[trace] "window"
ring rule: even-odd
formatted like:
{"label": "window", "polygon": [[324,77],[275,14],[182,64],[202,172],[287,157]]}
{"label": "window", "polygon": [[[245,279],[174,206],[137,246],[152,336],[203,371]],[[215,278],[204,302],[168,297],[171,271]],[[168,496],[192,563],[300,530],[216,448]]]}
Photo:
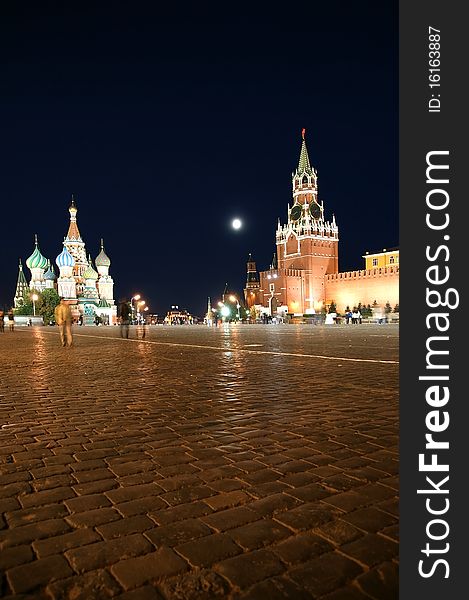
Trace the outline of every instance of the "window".
{"label": "window", "polygon": [[372,266],[375,267],[378,265],[378,260],[377,258],[373,258],[372,261]]}
{"label": "window", "polygon": [[391,256],[389,262],[391,263],[389,264],[394,264],[395,260],[395,257],[393,256]]}
{"label": "window", "polygon": [[275,284],[273,284],[271,283],[269,287],[270,288],[270,292],[274,292],[275,288]]}

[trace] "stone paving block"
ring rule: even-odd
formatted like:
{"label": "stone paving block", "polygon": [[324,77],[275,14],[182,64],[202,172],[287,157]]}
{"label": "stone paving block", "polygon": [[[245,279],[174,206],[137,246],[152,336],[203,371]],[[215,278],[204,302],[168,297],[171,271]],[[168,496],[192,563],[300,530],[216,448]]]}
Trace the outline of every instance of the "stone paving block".
{"label": "stone paving block", "polygon": [[217,494],[207,498],[204,498],[204,502],[211,508],[216,511],[236,506],[242,504],[244,504],[251,500],[251,498],[248,494],[243,491],[231,491],[233,492],[221,493]]}
{"label": "stone paving block", "polygon": [[363,536],[363,533],[355,527],[340,518],[334,518],[334,519],[316,528],[314,532],[335,544],[335,545],[340,546]]}
{"label": "stone paving block", "polygon": [[147,483],[149,484],[136,485],[128,487],[123,487],[110,491],[105,494],[111,501],[114,504],[118,504],[142,498],[161,495],[164,491],[160,486],[155,483]]}
{"label": "stone paving block", "polygon": [[332,544],[319,536],[308,532],[296,535],[292,535],[287,539],[278,543],[270,548],[285,563],[293,565],[301,562],[305,562],[334,549]]}
{"label": "stone paving block", "polygon": [[73,477],[69,474],[64,474],[38,479],[34,479],[31,483],[32,489],[37,492],[44,490],[48,490],[61,487],[65,487],[70,485],[74,483]]}
{"label": "stone paving block", "polygon": [[118,511],[113,507],[104,507],[69,515],[66,520],[70,525],[76,528],[87,527],[93,527],[121,519],[122,518]]}
{"label": "stone paving block", "polygon": [[83,496],[107,492],[114,489],[118,487],[118,482],[113,479],[106,479],[84,483],[77,483],[72,486],[78,496]]}
{"label": "stone paving block", "polygon": [[112,522],[98,526],[96,529],[105,540],[135,533],[145,532],[154,527],[154,523],[151,519],[144,515],[139,515],[117,520]]}
{"label": "stone paving block", "polygon": [[146,472],[138,473],[124,476],[117,479],[119,486],[124,487],[128,487],[155,482],[159,485],[163,480],[156,471],[148,471]]}
{"label": "stone paving block", "polygon": [[258,514],[246,506],[241,506],[216,512],[203,517],[202,516],[202,521],[208,524],[212,528],[219,531],[224,531],[238,527],[258,520],[259,516]]}
{"label": "stone paving block", "polygon": [[65,505],[71,513],[78,513],[94,509],[106,507],[110,506],[111,504],[110,500],[103,494],[89,494],[91,495],[81,496],[64,501]]}
{"label": "stone paving block", "polygon": [[16,498],[10,497],[11,498],[6,498],[0,499],[0,513],[11,512],[15,511],[21,508],[20,504]]}
{"label": "stone paving block", "polygon": [[229,535],[233,538],[236,543],[247,550],[251,550],[277,542],[290,536],[292,531],[272,519],[264,518],[264,519],[253,522],[229,531]]}
{"label": "stone paving block", "polygon": [[159,594],[155,587],[151,585],[145,585],[136,589],[125,592],[115,597],[115,600],[164,600],[163,596]]}
{"label": "stone paving block", "polygon": [[71,472],[71,468],[69,464],[64,465],[60,464],[61,465],[54,465],[33,469],[31,470],[31,474],[34,479],[41,479],[58,475],[62,475],[67,474]]}
{"label": "stone paving block", "polygon": [[277,576],[263,581],[254,585],[247,590],[240,591],[233,594],[233,600],[285,600],[289,599],[294,600],[313,600],[313,596],[292,581],[282,576]]}
{"label": "stone paving block", "polygon": [[60,535],[55,535],[45,539],[33,541],[32,545],[35,551],[41,559],[42,558],[51,555],[62,553],[69,549],[83,546],[101,540],[100,536],[93,530],[84,528]]}
{"label": "stone paving block", "polygon": [[65,555],[72,566],[77,573],[98,569],[115,563],[124,559],[141,555],[149,552],[153,549],[149,541],[140,534],[132,534],[134,535],[125,536],[111,540],[99,542],[67,551]]}
{"label": "stone paving block", "polygon": [[24,494],[30,492],[32,488],[28,482],[17,482],[9,484],[0,487],[0,499],[3,499],[15,497],[21,494]]}
{"label": "stone paving block", "polygon": [[228,581],[212,570],[194,567],[189,571],[184,572],[176,576],[166,578],[158,583],[158,588],[165,599],[210,600],[208,599],[222,600],[230,597],[230,587]]}
{"label": "stone paving block", "polygon": [[105,468],[96,468],[89,470],[83,470],[75,471],[73,476],[75,480],[79,483],[83,483],[108,479],[114,479],[115,475],[109,469]]}
{"label": "stone paving block", "polygon": [[161,498],[169,504],[173,506],[207,498],[211,496],[215,496],[217,494],[212,489],[207,486],[200,485],[196,486],[189,486],[161,494]]}
{"label": "stone paving block", "polygon": [[15,527],[32,523],[38,521],[61,518],[67,516],[69,512],[64,504],[53,504],[49,505],[17,510],[5,514],[9,527]]}
{"label": "stone paving block", "polygon": [[310,502],[324,498],[325,498],[331,495],[331,492],[326,490],[322,485],[316,483],[312,483],[307,485],[293,488],[294,489],[285,490],[285,493],[303,502]]}
{"label": "stone paving block", "polygon": [[213,490],[217,492],[229,492],[242,489],[245,489],[249,487],[248,484],[242,481],[234,479],[227,478],[225,479],[213,480],[208,483],[208,487]]}
{"label": "stone paving block", "polygon": [[34,557],[30,545],[21,545],[2,549],[0,553],[0,572],[4,572],[12,567],[13,567],[32,561]]}
{"label": "stone paving block", "polygon": [[95,469],[99,469],[104,468],[107,466],[104,459],[96,459],[94,460],[85,461],[79,462],[75,462],[70,465],[69,464],[70,468],[73,472],[88,471]]}
{"label": "stone paving block", "polygon": [[16,471],[2,476],[0,476],[0,487],[12,483],[24,482],[30,480],[31,476],[29,472],[21,471]]}
{"label": "stone paving block", "polygon": [[351,511],[357,508],[370,505],[372,502],[368,495],[361,494],[354,490],[353,490],[331,495],[326,498],[322,499],[322,503],[331,505],[345,512]]}
{"label": "stone paving block", "polygon": [[128,517],[141,514],[152,513],[152,514],[160,509],[164,509],[169,505],[157,496],[148,496],[150,497],[139,498],[118,504],[114,506],[124,517]]}
{"label": "stone paving block", "polygon": [[249,503],[249,508],[253,510],[262,516],[270,516],[278,512],[287,510],[301,504],[301,502],[286,493],[277,493]]}
{"label": "stone paving block", "polygon": [[368,595],[375,600],[394,600],[399,597],[399,583],[398,566],[392,562],[386,562],[357,577],[357,585]]}
{"label": "stone paving block", "polygon": [[153,528],[146,532],[145,535],[156,547],[162,546],[173,547],[192,540],[209,535],[213,531],[199,519],[187,519],[170,524],[160,526],[154,529],[154,523],[150,521]]}
{"label": "stone paving block", "polygon": [[370,567],[393,558],[398,555],[398,547],[397,543],[391,540],[375,534],[367,534],[361,538],[342,546],[341,551],[345,554],[362,563]]}
{"label": "stone paving block", "polygon": [[126,590],[142,585],[150,581],[180,573],[188,569],[187,563],[172,550],[165,547],[160,547],[156,552],[152,552],[140,557],[121,561],[111,567],[111,572],[120,584]]}
{"label": "stone paving block", "polygon": [[344,515],[343,514],[342,519],[350,523],[356,527],[369,532],[376,532],[392,525],[396,523],[397,519],[389,514],[372,507],[360,509]]}
{"label": "stone paving block", "polygon": [[349,581],[350,581],[363,571],[355,562],[334,552],[324,554],[317,558],[289,570],[288,576],[300,586],[310,592],[316,597],[324,595],[342,587]]}
{"label": "stone paving block", "polygon": [[70,529],[69,525],[62,519],[49,519],[51,520],[41,521],[27,525],[19,526],[9,530],[0,531],[0,549],[31,542],[34,540],[64,533]]}
{"label": "stone paving block", "polygon": [[244,589],[249,587],[260,581],[279,574],[284,571],[284,566],[276,555],[272,552],[265,549],[257,550],[224,560],[216,565],[215,569],[226,578],[235,586]]}
{"label": "stone paving block", "polygon": [[54,489],[35,492],[19,496],[19,500],[24,508],[56,503],[76,496],[75,492],[69,487],[59,487]]}
{"label": "stone paving block", "polygon": [[9,569],[6,574],[9,585],[15,594],[29,592],[56,580],[68,577],[74,573],[63,556],[56,556],[40,559],[39,560]]}
{"label": "stone paving block", "polygon": [[369,596],[361,591],[353,584],[352,584],[324,596],[322,596],[321,600],[369,600]]}
{"label": "stone paving block", "polygon": [[77,575],[58,581],[47,586],[48,597],[52,600],[62,600],[66,599],[75,600],[102,600],[116,597],[122,590],[113,577],[103,568],[98,570],[89,572],[82,575]]}
{"label": "stone paving block", "polygon": [[291,529],[297,531],[312,529],[334,519],[337,515],[338,511],[319,502],[311,502],[297,507],[290,510],[275,514],[274,518]]}
{"label": "stone paving block", "polygon": [[232,539],[225,533],[217,533],[189,542],[176,546],[175,550],[190,562],[192,566],[204,567],[209,566],[216,562],[241,553],[242,551],[240,547],[234,543]]}
{"label": "stone paving block", "polygon": [[248,493],[255,498],[260,499],[270,495],[285,492],[287,492],[293,488],[279,481],[274,481],[272,482],[264,483],[256,485],[247,489]]}

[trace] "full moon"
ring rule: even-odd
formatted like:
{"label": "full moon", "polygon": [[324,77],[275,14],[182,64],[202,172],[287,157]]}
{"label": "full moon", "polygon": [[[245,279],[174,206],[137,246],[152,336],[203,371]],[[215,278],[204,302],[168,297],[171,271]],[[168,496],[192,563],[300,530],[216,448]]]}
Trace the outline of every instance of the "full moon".
{"label": "full moon", "polygon": [[232,227],[236,230],[240,229],[242,225],[242,223],[240,219],[239,218],[235,218],[232,222]]}

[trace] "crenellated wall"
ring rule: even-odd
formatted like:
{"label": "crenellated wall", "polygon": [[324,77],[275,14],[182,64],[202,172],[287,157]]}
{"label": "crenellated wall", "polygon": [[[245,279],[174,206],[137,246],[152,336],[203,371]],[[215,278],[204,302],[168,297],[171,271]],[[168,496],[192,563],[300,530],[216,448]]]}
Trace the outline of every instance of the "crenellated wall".
{"label": "crenellated wall", "polygon": [[326,301],[328,303],[334,301],[339,312],[343,312],[348,305],[351,309],[360,302],[365,305],[372,305],[375,301],[383,307],[388,301],[392,307],[399,303],[399,266],[395,266],[330,274],[326,275],[324,280]]}

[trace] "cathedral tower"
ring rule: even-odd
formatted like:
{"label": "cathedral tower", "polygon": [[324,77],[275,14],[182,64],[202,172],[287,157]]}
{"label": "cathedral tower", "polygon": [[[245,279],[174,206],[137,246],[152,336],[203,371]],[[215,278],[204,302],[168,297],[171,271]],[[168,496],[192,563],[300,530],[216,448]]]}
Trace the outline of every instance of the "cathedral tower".
{"label": "cathedral tower", "polygon": [[78,212],[73,194],[71,198],[71,203],[69,207],[70,219],[69,228],[66,236],[64,240],[64,244],[67,250],[74,259],[73,273],[76,283],[76,292],[79,296],[83,293],[85,280],[84,282],[83,274],[88,266],[86,254],[85,244],[82,239],[78,228],[76,216]]}

